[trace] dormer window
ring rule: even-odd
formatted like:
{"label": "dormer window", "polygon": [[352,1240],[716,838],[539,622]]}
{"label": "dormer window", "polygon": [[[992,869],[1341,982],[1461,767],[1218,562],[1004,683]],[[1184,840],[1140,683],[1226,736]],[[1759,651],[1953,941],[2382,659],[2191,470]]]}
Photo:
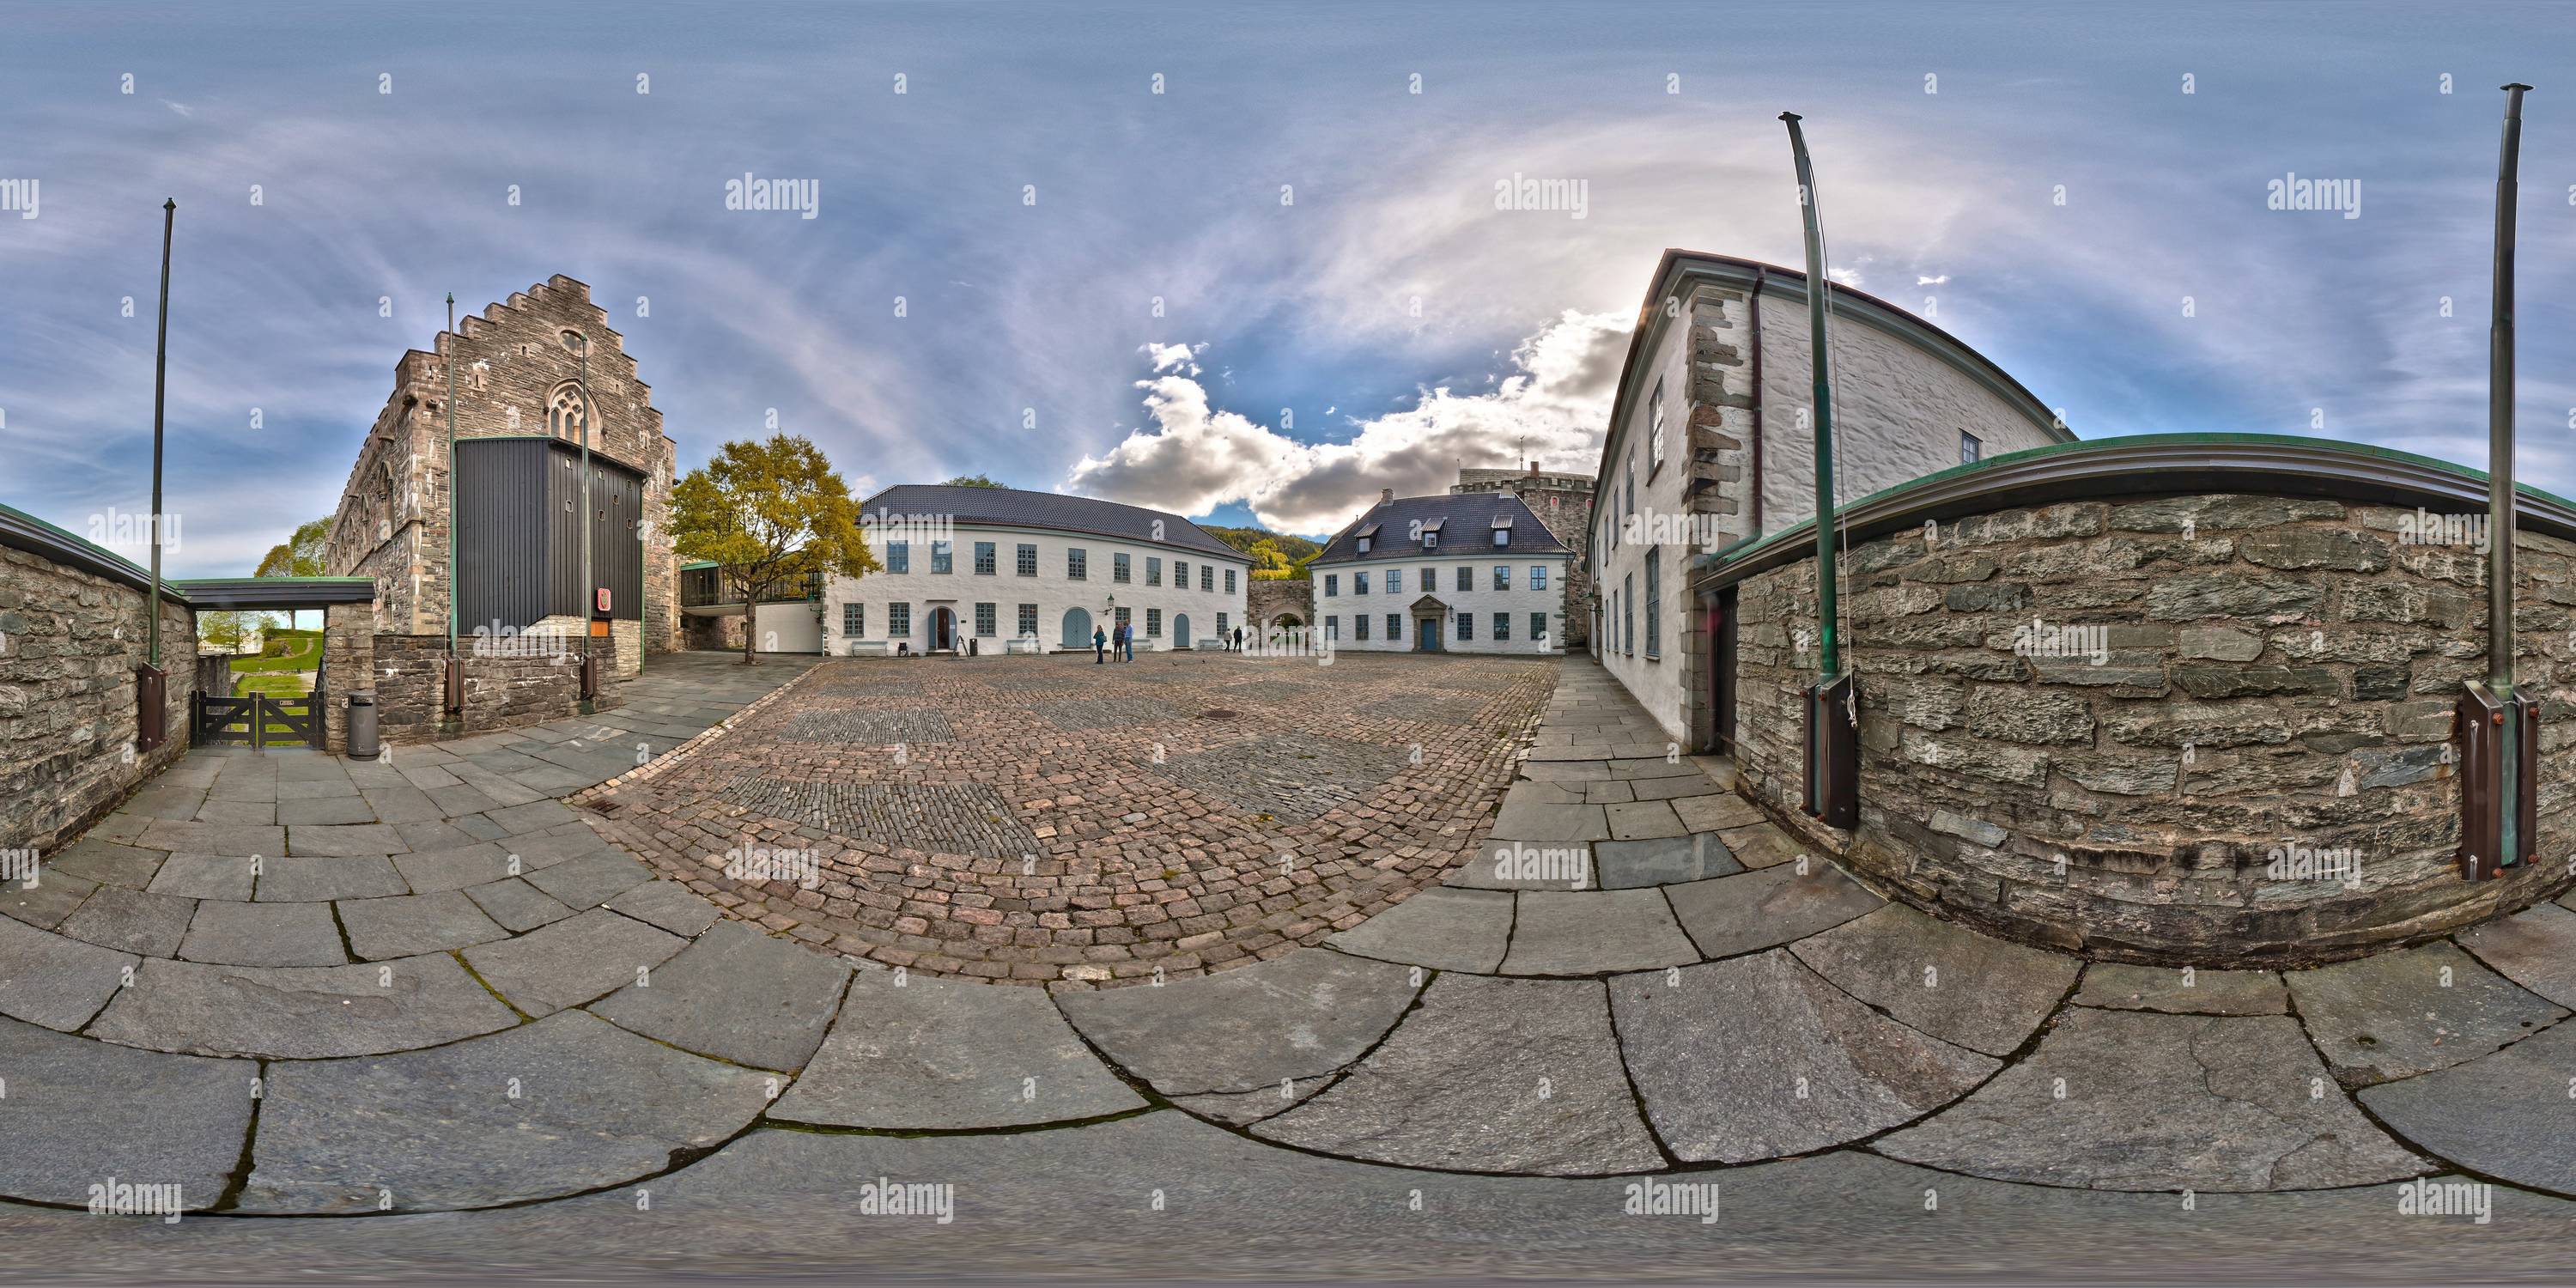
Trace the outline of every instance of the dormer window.
{"label": "dormer window", "polygon": [[1422,545],[1425,550],[1436,550],[1438,545],[1438,532],[1426,530],[1422,538]]}
{"label": "dormer window", "polygon": [[1380,530],[1380,524],[1372,523],[1362,528],[1354,534],[1355,540],[1355,551],[1359,554],[1368,554],[1373,546],[1373,540]]}
{"label": "dormer window", "polygon": [[1365,555],[1371,551],[1372,539],[1367,537],[1361,537],[1356,540],[1356,552]]}
{"label": "dormer window", "polygon": [[1495,529],[1493,533],[1493,545],[1498,548],[1505,547],[1509,544],[1510,534],[1508,529]]}

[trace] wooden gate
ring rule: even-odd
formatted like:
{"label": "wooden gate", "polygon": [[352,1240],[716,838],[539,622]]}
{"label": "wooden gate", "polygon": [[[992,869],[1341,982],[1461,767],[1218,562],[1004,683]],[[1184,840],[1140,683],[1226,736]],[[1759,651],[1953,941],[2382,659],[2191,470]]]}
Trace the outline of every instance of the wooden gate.
{"label": "wooden gate", "polygon": [[240,745],[259,749],[270,746],[300,745],[322,748],[323,742],[319,717],[321,696],[317,694],[286,698],[257,694],[221,698],[197,692],[191,699],[191,739],[193,746]]}

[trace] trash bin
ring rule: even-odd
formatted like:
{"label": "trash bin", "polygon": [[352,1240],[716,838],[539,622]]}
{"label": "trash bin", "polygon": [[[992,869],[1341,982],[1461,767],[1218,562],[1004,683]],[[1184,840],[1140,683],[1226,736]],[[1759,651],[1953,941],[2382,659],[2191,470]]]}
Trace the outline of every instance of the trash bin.
{"label": "trash bin", "polygon": [[378,719],[374,695],[371,691],[351,694],[347,699],[346,754],[350,759],[375,760],[380,754]]}

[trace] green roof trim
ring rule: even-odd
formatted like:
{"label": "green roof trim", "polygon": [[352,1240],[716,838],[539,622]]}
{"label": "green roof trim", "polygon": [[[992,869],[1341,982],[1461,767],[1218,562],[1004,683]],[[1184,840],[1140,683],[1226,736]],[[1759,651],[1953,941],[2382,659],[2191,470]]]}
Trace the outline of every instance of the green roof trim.
{"label": "green roof trim", "polygon": [[697,560],[683,563],[679,565],[679,571],[691,571],[717,567],[716,561],[708,560]]}

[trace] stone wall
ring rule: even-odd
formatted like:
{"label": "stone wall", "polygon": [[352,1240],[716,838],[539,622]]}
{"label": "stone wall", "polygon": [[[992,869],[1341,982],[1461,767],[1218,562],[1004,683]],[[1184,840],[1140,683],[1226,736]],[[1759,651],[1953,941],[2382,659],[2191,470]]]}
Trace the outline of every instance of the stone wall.
{"label": "stone wall", "polygon": [[326,748],[337,755],[347,753],[347,700],[350,695],[376,686],[374,612],[372,604],[333,605],[325,609],[322,688],[324,696],[323,716]]}
{"label": "stone wall", "polygon": [[1862,686],[1861,824],[1856,834],[1833,833],[1800,813],[1803,731],[1799,694],[1816,666],[1814,563],[1805,560],[1738,585],[1740,767],[1747,792],[1887,894],[1995,932],[2119,960],[2201,965],[2328,960],[2435,934],[2550,897],[2568,888],[2576,744],[2569,725],[2576,544],[2526,535],[2518,547],[2519,682],[2544,704],[2540,862],[2475,885],[2457,876],[2458,796],[2449,741],[2462,682],[2484,674],[2484,559],[2474,548],[2410,542],[2410,511],[2306,498],[2225,495],[2013,509],[1863,543],[1846,553],[1844,658]]}
{"label": "stone wall", "polygon": [[[388,743],[421,743],[521,727],[580,714],[578,649],[581,637],[570,637],[575,650],[561,655],[538,653],[521,656],[475,655],[466,641],[460,641],[466,692],[461,728],[451,734],[441,728],[442,679],[446,644],[442,635],[379,635],[373,639],[373,680],[382,737]],[[608,645],[598,644],[600,692],[592,705],[601,712],[622,705],[621,682],[615,673]]]}
{"label": "stone wall", "polygon": [[196,643],[191,613],[178,603],[164,602],[160,660],[167,675],[167,741],[151,754],[136,754],[137,704],[134,669],[148,660],[148,596],[143,590],[14,548],[0,548],[0,849],[49,850],[68,840],[186,750]]}
{"label": "stone wall", "polygon": [[1311,626],[1315,620],[1313,604],[1313,582],[1308,579],[1253,579],[1248,582],[1246,614],[1248,627],[1256,626],[1265,628],[1282,613],[1295,616],[1299,623]]}

